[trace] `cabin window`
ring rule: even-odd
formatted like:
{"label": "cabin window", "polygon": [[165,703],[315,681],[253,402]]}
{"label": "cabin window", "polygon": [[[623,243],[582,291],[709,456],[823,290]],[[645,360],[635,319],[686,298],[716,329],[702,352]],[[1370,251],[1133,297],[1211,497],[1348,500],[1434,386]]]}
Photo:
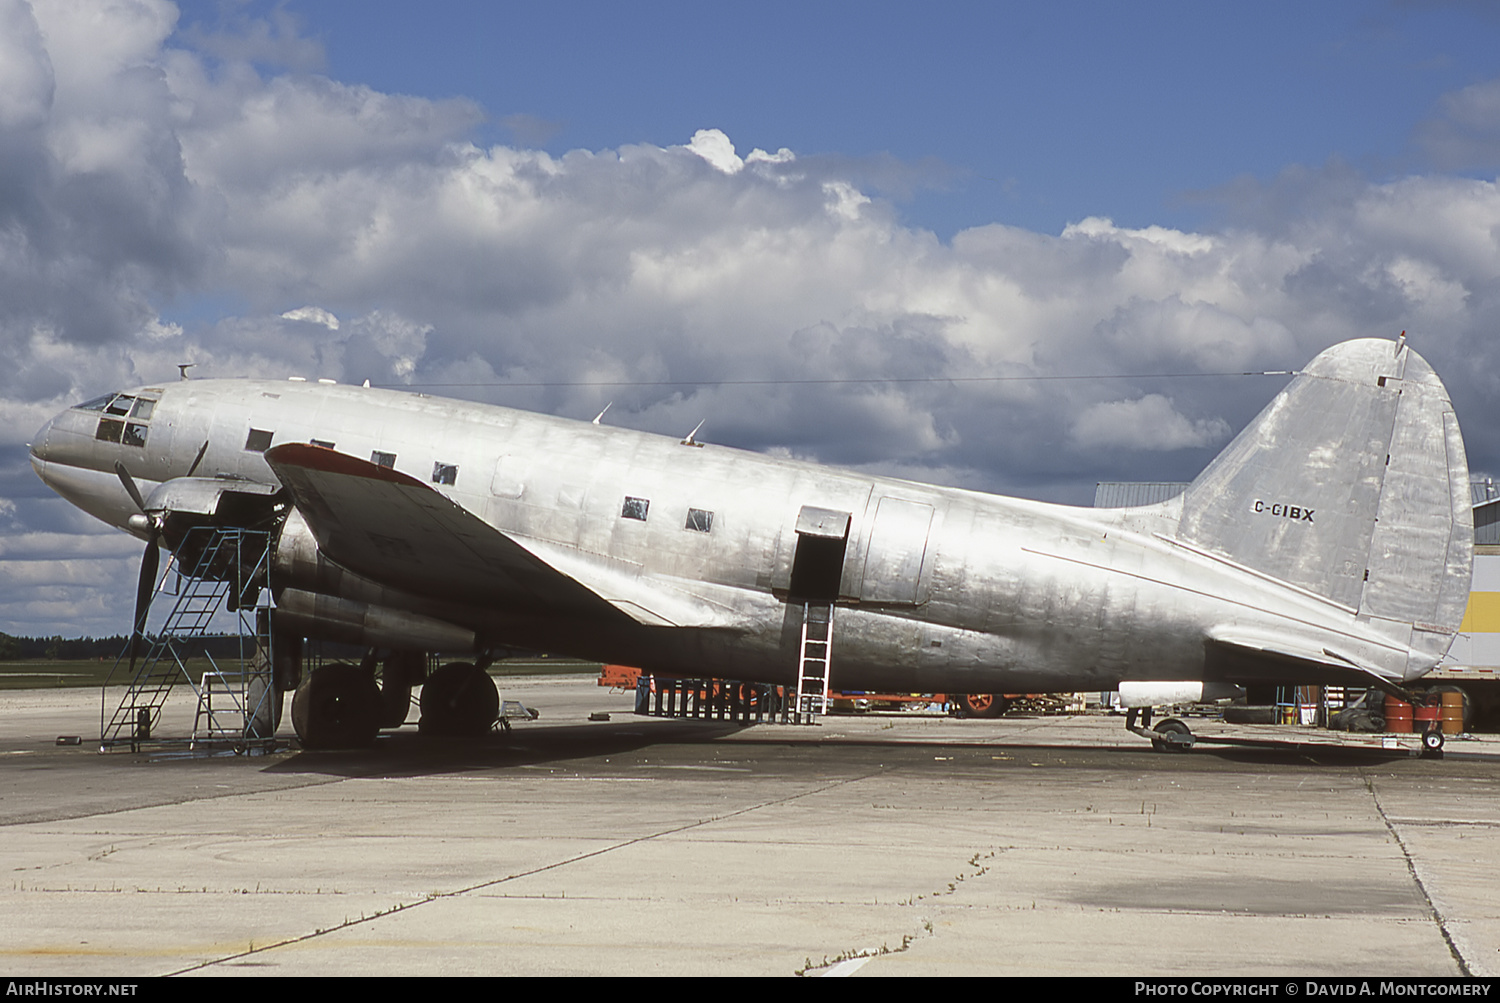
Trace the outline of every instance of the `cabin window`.
{"label": "cabin window", "polygon": [[130,412],[130,417],[144,421],[151,419],[156,400],[142,397],[137,399]]}
{"label": "cabin window", "polygon": [[102,411],[114,398],[115,394],[111,393],[91,400],[76,406],[79,410],[98,411]]}
{"label": "cabin window", "polygon": [[106,417],[101,419],[96,431],[96,440],[118,443],[121,441],[124,429],[124,422],[112,419]]}
{"label": "cabin window", "polygon": [[335,443],[331,441],[321,440],[315,438],[310,440],[310,444],[321,447],[331,449],[335,449]]}
{"label": "cabin window", "polygon": [[624,500],[622,511],[622,518],[642,521],[646,521],[649,505],[649,499],[627,496]]}
{"label": "cabin window", "polygon": [[393,468],[396,460],[396,454],[379,451],[373,451],[371,455],[370,462],[378,466],[388,468]]}
{"label": "cabin window", "polygon": [[127,415],[130,411],[135,399],[134,397],[122,394],[115,397],[104,409],[106,413],[114,415]]}
{"label": "cabin window", "polygon": [[274,432],[270,431],[251,428],[248,434],[244,450],[263,453],[269,448],[273,440]]}
{"label": "cabin window", "polygon": [[440,462],[435,462],[432,477],[432,483],[446,485],[455,485],[458,467],[454,464],[448,464]]}
{"label": "cabin window", "polygon": [[135,422],[128,422],[125,426],[121,440],[123,444],[138,447],[145,447],[148,429],[147,425]]}
{"label": "cabin window", "polygon": [[691,531],[706,533],[712,532],[713,512],[709,511],[689,508],[685,528]]}

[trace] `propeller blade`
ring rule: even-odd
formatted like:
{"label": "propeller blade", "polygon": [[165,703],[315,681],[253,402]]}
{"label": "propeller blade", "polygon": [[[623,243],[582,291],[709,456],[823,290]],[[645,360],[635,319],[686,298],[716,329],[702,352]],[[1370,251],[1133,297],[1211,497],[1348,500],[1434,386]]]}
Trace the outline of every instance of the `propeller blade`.
{"label": "propeller blade", "polygon": [[137,486],[122,461],[117,460],[114,464],[115,471],[126,491],[141,512],[145,513],[145,502]]}
{"label": "propeller blade", "polygon": [[190,477],[194,476],[207,451],[209,444],[209,440],[206,440],[200,448],[194,460],[185,476]]}
{"label": "propeller blade", "polygon": [[138,582],[133,629],[130,644],[130,672],[133,679],[135,662],[139,652],[139,645],[143,636],[151,599],[156,583],[156,577],[159,566],[160,554],[157,542],[157,533],[153,531],[147,543],[146,551],[143,555]]}

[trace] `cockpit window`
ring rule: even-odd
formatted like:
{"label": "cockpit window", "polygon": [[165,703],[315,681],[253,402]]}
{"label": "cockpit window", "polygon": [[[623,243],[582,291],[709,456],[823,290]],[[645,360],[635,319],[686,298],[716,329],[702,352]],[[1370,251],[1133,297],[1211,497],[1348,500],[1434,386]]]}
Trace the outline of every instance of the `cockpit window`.
{"label": "cockpit window", "polygon": [[[104,412],[95,431],[97,440],[142,448],[146,445],[150,420],[159,397],[149,397],[126,394],[109,394],[76,406],[79,410]],[[161,390],[152,388],[154,392],[160,394]]]}

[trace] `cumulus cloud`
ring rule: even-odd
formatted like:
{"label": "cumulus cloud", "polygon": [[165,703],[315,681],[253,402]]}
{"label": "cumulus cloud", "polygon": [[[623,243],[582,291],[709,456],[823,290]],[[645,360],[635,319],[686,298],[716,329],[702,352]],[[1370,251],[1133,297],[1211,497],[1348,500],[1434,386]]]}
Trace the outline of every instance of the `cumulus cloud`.
{"label": "cumulus cloud", "polygon": [[[408,98],[317,75],[320,54],[286,20],[233,22],[212,34],[172,35],[177,12],[165,2],[122,0],[105,5],[0,0],[0,505],[25,551],[0,552],[0,582],[32,580],[54,591],[25,598],[0,585],[0,630],[115,632],[128,618],[134,571],[106,576],[120,588],[71,577],[91,553],[128,566],[130,558],[30,476],[23,443],[57,409],[115,387],[175,378],[177,363],[195,362],[194,376],[297,375],[410,386],[589,419],[613,399],[608,421],[680,436],[704,420],[701,439],[971,487],[1085,503],[1097,478],[1188,479],[1285,381],[1196,375],[1294,368],[1339,339],[1408,334],[1450,382],[1476,467],[1495,466],[1492,446],[1475,432],[1493,422],[1500,360],[1500,193],[1493,182],[1432,174],[1373,184],[1338,164],[1225,188],[1234,225],[1199,233],[1087,217],[1055,235],[981,224],[946,241],[908,225],[861,178],[921,172],[916,166],[782,150],[741,155],[725,132],[706,126],[675,146],[633,145],[556,155],[525,146],[547,123],[511,116],[516,145],[476,146],[472,134],[485,112],[470,101]],[[1456,94],[1443,119],[1481,137],[1488,91]]]}
{"label": "cumulus cloud", "polygon": [[733,143],[725,133],[717,129],[702,129],[695,133],[687,148],[724,173],[733,175],[743,169],[744,161],[737,156]]}
{"label": "cumulus cloud", "polygon": [[1149,394],[1136,399],[1102,402],[1091,405],[1074,420],[1070,433],[1073,442],[1083,449],[1125,449],[1155,451],[1166,451],[1214,445],[1225,440],[1230,432],[1229,424],[1218,418],[1193,421],[1176,411],[1171,400],[1159,394]]}
{"label": "cumulus cloud", "polygon": [[330,312],[319,307],[307,306],[284,312],[280,316],[285,320],[302,321],[319,324],[333,331],[339,330],[340,323],[337,317]]}

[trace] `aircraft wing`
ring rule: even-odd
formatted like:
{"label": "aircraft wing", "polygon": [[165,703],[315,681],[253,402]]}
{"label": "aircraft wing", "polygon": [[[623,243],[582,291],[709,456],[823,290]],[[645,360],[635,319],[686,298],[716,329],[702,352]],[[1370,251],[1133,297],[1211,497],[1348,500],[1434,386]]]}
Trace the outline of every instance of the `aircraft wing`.
{"label": "aircraft wing", "polygon": [[[725,612],[697,597],[656,586],[604,560],[559,553],[549,562],[432,488],[407,474],[320,446],[290,442],[270,449],[264,456],[306,519],[324,555],[360,575],[401,590],[468,603],[658,626],[722,626]],[[570,575],[554,565],[566,561]]]}

